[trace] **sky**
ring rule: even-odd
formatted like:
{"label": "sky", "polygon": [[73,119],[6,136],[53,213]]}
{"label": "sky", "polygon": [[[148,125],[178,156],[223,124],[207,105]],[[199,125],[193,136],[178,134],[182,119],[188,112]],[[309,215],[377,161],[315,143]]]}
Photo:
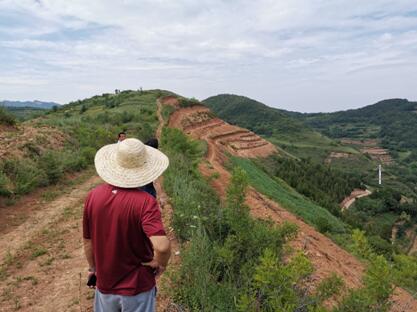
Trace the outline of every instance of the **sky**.
{"label": "sky", "polygon": [[202,99],[222,93],[245,95],[273,107],[302,112],[328,112],[365,106],[387,98],[406,98],[417,101],[417,4],[415,0],[367,0],[256,0],[147,0],[70,0],[0,0],[0,99],[57,101],[62,104],[119,89],[166,89],[188,97]]}

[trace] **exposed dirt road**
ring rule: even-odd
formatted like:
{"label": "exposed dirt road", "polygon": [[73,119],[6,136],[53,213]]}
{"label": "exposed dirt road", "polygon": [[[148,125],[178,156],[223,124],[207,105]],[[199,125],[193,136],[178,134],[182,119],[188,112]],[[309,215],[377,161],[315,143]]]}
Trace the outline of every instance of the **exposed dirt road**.
{"label": "exposed dirt road", "polygon": [[0,292],[1,296],[0,311],[86,311],[91,310],[92,291],[85,286],[86,273],[86,264],[82,249],[81,222],[83,202],[88,191],[102,181],[95,176],[56,199],[46,204],[40,203],[33,209],[34,213],[22,224],[1,236],[0,241],[0,252],[2,268]]}
{"label": "exposed dirt road", "polygon": [[340,204],[341,209],[344,210],[349,208],[356,200],[356,199],[368,196],[372,194],[372,192],[366,189],[367,190],[358,189],[356,189],[352,191],[350,195],[343,200]]}

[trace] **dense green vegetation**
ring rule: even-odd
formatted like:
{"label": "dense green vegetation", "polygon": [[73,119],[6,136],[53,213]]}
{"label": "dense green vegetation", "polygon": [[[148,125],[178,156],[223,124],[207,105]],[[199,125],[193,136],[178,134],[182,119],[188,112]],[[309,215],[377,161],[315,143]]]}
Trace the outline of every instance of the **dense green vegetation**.
{"label": "dense green vegetation", "polygon": [[[124,91],[116,95],[112,94],[106,94],[56,107],[37,118],[25,122],[25,125],[35,127],[50,126],[66,134],[67,138],[62,148],[53,150],[40,149],[38,143],[42,145],[42,142],[27,143],[24,147],[24,157],[5,159],[0,165],[1,170],[0,179],[0,196],[14,198],[30,192],[38,187],[55,184],[65,177],[65,173],[81,171],[92,164],[96,150],[106,144],[116,142],[118,132],[123,131],[127,132],[128,137],[137,137],[143,140],[147,140],[153,136],[158,123],[156,112],[156,99],[169,93],[159,90],[152,91]],[[49,140],[45,136],[44,140]]]}
{"label": "dense green vegetation", "polygon": [[366,138],[376,138],[381,139],[384,146],[392,150],[413,149],[417,149],[416,125],[417,123],[417,102],[410,102],[404,99],[389,99],[358,109],[351,110],[332,113],[308,114],[300,115],[308,124],[332,137],[342,137],[357,138],[361,139]]}
{"label": "dense green vegetation", "polygon": [[290,186],[278,176],[271,176],[260,167],[255,164],[252,160],[240,158],[232,158],[232,163],[242,168],[247,172],[250,184],[260,192],[266,195],[290,211],[299,216],[306,222],[316,227],[319,231],[342,234],[347,232],[346,224],[327,210],[303,196]]}
{"label": "dense green vegetation", "polygon": [[367,139],[377,139],[383,147],[387,148],[395,160],[395,164],[386,168],[389,186],[399,190],[402,189],[409,194],[417,195],[416,189],[417,175],[417,102],[410,102],[404,99],[389,99],[358,109],[344,111],[332,113],[308,114],[302,114],[296,115],[299,120],[328,136],[334,138],[350,138],[362,140]]}
{"label": "dense green vegetation", "polygon": [[49,110],[45,109],[30,107],[7,107],[6,109],[20,121],[23,121],[35,118],[41,116],[47,112]]}
{"label": "dense green vegetation", "polygon": [[[284,246],[296,233],[296,228],[290,224],[279,226],[250,218],[248,207],[244,203],[246,185],[252,179],[241,169],[236,166],[227,193],[227,200],[223,207],[208,183],[200,174],[197,165],[205,151],[205,145],[189,139],[179,130],[164,128],[162,138],[162,149],[170,156],[170,167],[164,176],[164,187],[171,198],[174,208],[174,228],[183,245],[181,266],[174,276],[173,299],[183,310],[197,311],[329,311],[322,306],[322,302],[343,290],[343,281],[334,275],[324,280],[312,295],[306,291],[306,281],[313,271],[311,264],[303,253],[294,253],[288,259],[289,251]],[[391,275],[385,276],[387,263],[382,257],[371,264],[364,279],[364,287],[356,291],[350,291],[333,311],[387,311],[390,305],[389,298],[392,287]],[[292,195],[300,202],[304,199],[293,191]],[[292,191],[288,188],[287,193]]]}
{"label": "dense green vegetation", "polygon": [[15,125],[16,123],[15,117],[4,108],[2,107],[0,107],[0,125],[4,125],[11,126]]}
{"label": "dense green vegetation", "polygon": [[298,192],[311,199],[321,206],[326,208],[336,216],[340,216],[340,209],[339,204],[345,197],[349,195],[353,189],[363,187],[360,177],[333,169],[331,167],[323,165],[319,163],[315,163],[307,159],[298,160],[291,158],[285,158],[277,155],[273,155],[266,159],[255,161],[262,169],[272,177],[278,177],[285,181]]}
{"label": "dense green vegetation", "polygon": [[261,103],[246,97],[234,95],[224,94],[211,97],[203,101],[213,112],[226,121],[249,129],[266,138],[279,147],[298,157],[306,158],[309,157],[317,161],[323,161],[328,155],[332,151],[348,152],[354,154],[359,153],[354,149],[340,145],[306,125],[303,121],[296,118],[297,114],[283,110],[269,107]]}
{"label": "dense green vegetation", "polygon": [[[366,231],[371,246],[379,253],[385,255],[388,259],[392,259],[394,253],[407,252],[409,246],[412,242],[408,241],[404,231],[412,228],[413,224],[417,224],[417,206],[416,202],[405,202],[401,201],[401,195],[399,192],[389,188],[382,188],[375,190],[371,196],[357,200],[343,215],[344,220],[355,227]],[[392,232],[394,227],[398,230],[396,240],[392,242]]]}

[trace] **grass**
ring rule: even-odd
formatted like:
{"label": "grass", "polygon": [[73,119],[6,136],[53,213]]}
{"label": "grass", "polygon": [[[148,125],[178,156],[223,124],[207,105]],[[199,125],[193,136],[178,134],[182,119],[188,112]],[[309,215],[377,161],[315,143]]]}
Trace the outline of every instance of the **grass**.
{"label": "grass", "polygon": [[233,164],[239,166],[247,172],[249,179],[249,183],[257,190],[283,206],[291,212],[302,218],[306,222],[318,228],[320,227],[324,220],[327,220],[331,227],[331,232],[338,233],[345,233],[348,229],[346,225],[341,220],[334,216],[324,208],[313,203],[298,193],[282,180],[278,178],[274,179],[270,177],[254,164],[252,160],[234,157],[232,159]]}
{"label": "grass", "polygon": [[163,105],[162,108],[162,112],[161,112],[164,122],[167,124],[172,113],[176,110],[175,107],[174,107],[170,105]]}
{"label": "grass", "polygon": [[45,247],[37,245],[33,245],[35,246],[31,246],[32,251],[33,250],[30,256],[31,261],[32,260],[43,255],[47,254],[48,252],[48,251]]}

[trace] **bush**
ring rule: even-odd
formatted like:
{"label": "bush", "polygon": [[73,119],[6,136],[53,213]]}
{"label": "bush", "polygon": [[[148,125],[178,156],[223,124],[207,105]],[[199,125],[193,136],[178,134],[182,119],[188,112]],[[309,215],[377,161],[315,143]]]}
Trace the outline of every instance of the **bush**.
{"label": "bush", "polygon": [[332,227],[330,223],[327,219],[323,217],[319,217],[316,222],[316,226],[320,233],[324,233],[323,234],[328,232],[332,232]]}
{"label": "bush", "polygon": [[302,304],[297,291],[297,285],[300,285],[301,281],[310,275],[313,271],[313,266],[303,254],[298,254],[292,258],[287,264],[283,265],[279,259],[278,255],[266,248],[261,257],[259,263],[254,269],[253,282],[251,291],[247,294],[242,295],[237,305],[237,310],[242,312],[251,311],[298,311]]}
{"label": "bush", "polygon": [[402,255],[394,255],[394,278],[397,284],[410,290],[413,292],[417,292],[417,258],[412,256]]}
{"label": "bush", "polygon": [[180,97],[179,102],[180,107],[186,108],[184,107],[189,107],[202,104],[196,99],[194,98],[181,98]]}
{"label": "bush", "polygon": [[360,288],[361,289],[350,290],[348,296],[345,297],[339,307],[334,310],[336,312],[382,312],[390,310],[392,304],[390,298],[394,290],[393,283],[393,279],[388,262],[383,256],[374,256],[371,260],[364,278],[364,287]]}
{"label": "bush", "polygon": [[81,171],[82,170],[88,167],[89,162],[87,160],[84,156],[82,156],[80,152],[75,152],[67,151],[64,158],[63,163],[63,165],[64,171],[75,172]]}
{"label": "bush", "polygon": [[82,114],[87,111],[87,106],[83,104],[80,109],[80,114]]}
{"label": "bush", "polygon": [[10,190],[9,192],[8,186],[9,182],[7,177],[1,170],[0,172],[0,196],[9,196],[10,194]]}
{"label": "bush", "polygon": [[14,116],[10,113],[3,107],[0,106],[0,124],[4,124],[6,125],[13,126],[16,124],[16,120]]}
{"label": "bush", "polygon": [[4,172],[7,176],[14,184],[12,191],[15,195],[20,195],[27,194],[38,186],[42,186],[47,184],[48,180],[45,172],[40,169],[36,167],[35,163],[29,160],[10,159],[12,160],[6,160],[3,166]]}
{"label": "bush", "polygon": [[39,159],[39,166],[46,174],[48,182],[48,184],[53,184],[57,183],[62,176],[63,176],[64,172],[63,168],[62,153],[50,151],[47,151],[46,153],[42,155]]}

